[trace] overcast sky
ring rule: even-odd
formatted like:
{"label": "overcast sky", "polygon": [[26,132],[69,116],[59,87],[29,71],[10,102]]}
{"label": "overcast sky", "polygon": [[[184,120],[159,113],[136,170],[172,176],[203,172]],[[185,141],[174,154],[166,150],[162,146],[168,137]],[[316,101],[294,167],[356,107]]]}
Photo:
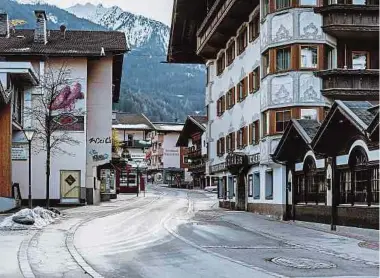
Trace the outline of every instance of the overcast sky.
{"label": "overcast sky", "polygon": [[172,24],[171,23],[171,19],[173,0],[48,0],[48,2],[62,8],[66,8],[74,5],[77,3],[84,4],[89,2],[95,4],[101,4],[106,7],[108,7],[116,5],[126,11],[146,16],[153,19],[160,21],[168,25]]}

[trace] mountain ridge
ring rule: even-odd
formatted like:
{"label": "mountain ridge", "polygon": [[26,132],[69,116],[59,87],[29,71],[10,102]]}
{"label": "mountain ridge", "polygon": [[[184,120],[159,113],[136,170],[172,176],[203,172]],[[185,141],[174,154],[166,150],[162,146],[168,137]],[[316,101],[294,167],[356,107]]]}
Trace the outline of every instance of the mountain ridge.
{"label": "mountain ridge", "polygon": [[[68,30],[109,30],[124,31],[131,50],[125,56],[119,103],[114,105],[114,109],[132,113],[144,113],[154,121],[171,121],[175,119],[184,120],[188,114],[194,114],[196,110],[204,112],[205,70],[203,65],[178,65],[162,63],[166,60],[166,56],[170,30],[164,23],[125,11],[116,6],[105,8],[98,13],[96,23],[85,18],[91,18],[91,14],[73,14],[73,8],[70,12],[48,4],[43,4],[38,0],[0,0],[0,7],[4,7],[12,19],[19,19],[26,20],[26,24],[17,28],[34,28],[35,20],[33,11],[37,9],[45,10],[48,18],[48,29],[58,29],[61,24],[67,25]],[[40,4],[21,4],[16,1],[38,1]]]}

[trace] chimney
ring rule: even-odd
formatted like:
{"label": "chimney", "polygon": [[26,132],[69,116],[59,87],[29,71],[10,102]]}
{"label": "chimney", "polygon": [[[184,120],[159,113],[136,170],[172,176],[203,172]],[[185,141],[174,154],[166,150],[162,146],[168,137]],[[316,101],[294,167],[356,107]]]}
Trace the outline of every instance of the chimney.
{"label": "chimney", "polygon": [[66,31],[66,26],[65,25],[61,25],[60,27],[60,31],[62,35],[62,38],[65,39]]}
{"label": "chimney", "polygon": [[36,26],[34,32],[34,42],[46,44],[47,42],[47,27],[46,29],[47,18],[44,10],[37,10],[35,11],[36,21]]}
{"label": "chimney", "polygon": [[7,13],[0,11],[0,37],[9,37],[10,33],[9,25],[9,21]]}

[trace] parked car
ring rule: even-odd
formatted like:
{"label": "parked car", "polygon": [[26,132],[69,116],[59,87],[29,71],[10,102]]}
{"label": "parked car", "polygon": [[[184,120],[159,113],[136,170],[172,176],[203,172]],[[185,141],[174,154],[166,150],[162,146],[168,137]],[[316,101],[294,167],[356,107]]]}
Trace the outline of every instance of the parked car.
{"label": "parked car", "polygon": [[206,186],[204,190],[210,193],[217,193],[218,191],[217,186],[208,186],[207,188]]}

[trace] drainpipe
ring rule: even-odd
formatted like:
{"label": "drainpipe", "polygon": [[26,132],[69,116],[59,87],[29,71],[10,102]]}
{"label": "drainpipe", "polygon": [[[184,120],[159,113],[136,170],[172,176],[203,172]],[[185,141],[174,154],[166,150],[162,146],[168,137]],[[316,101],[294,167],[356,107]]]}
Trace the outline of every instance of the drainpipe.
{"label": "drainpipe", "polygon": [[344,53],[345,57],[344,64],[345,62],[344,66],[344,69],[347,69],[347,46],[345,43],[345,49]]}
{"label": "drainpipe", "polygon": [[332,196],[331,215],[331,229],[332,231],[336,231],[337,213],[337,201],[336,190],[338,185],[339,187],[339,183],[338,174],[336,168],[336,158],[335,154],[332,158],[331,164],[332,168],[332,173],[331,190]]}

